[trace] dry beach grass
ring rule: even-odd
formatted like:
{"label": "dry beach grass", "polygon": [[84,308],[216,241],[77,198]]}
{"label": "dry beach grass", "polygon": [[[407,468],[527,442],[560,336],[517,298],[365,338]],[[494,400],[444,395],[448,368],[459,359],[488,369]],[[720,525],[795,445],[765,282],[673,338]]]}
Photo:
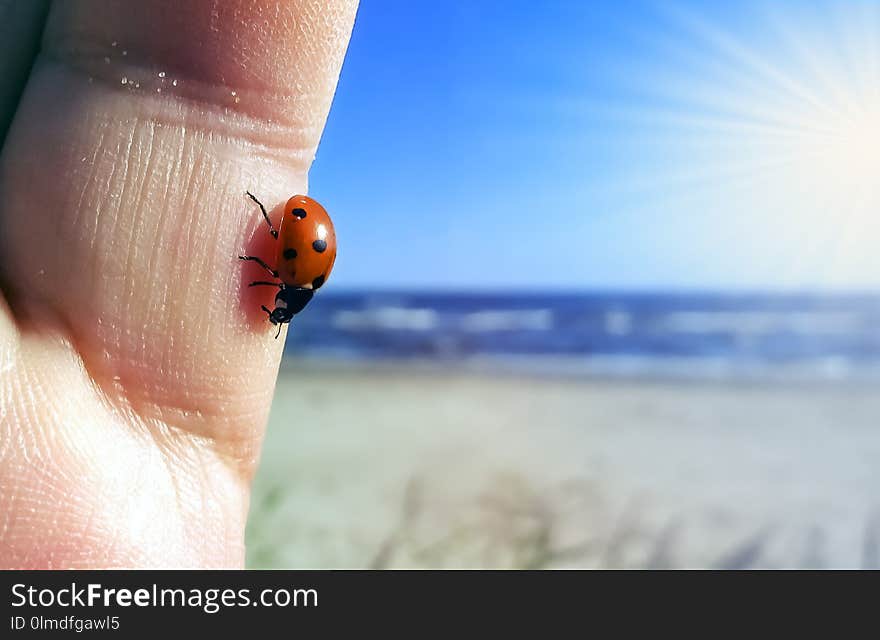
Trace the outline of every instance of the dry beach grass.
{"label": "dry beach grass", "polygon": [[880,567],[880,434],[876,429],[880,398],[868,387],[719,384],[518,377],[399,366],[298,366],[282,369],[247,529],[249,567]]}

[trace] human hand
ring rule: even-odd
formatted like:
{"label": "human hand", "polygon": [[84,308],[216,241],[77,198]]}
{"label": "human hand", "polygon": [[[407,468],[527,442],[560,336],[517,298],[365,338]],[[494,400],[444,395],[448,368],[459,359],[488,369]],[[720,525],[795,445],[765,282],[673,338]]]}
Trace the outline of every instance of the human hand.
{"label": "human hand", "polygon": [[240,253],[260,253],[266,231],[259,211],[243,193],[250,188],[268,205],[306,191],[307,173],[328,112],[356,10],[356,0],[176,0],[66,0],[50,6],[40,53],[19,102],[13,85],[31,64],[27,42],[44,26],[38,3],[0,3],[4,34],[0,52],[0,99],[18,106],[0,157],[0,530],[0,566],[11,568],[164,567],[235,567],[243,564],[248,497],[282,349],[259,304],[270,304],[274,293],[245,287],[257,272],[236,260]]}

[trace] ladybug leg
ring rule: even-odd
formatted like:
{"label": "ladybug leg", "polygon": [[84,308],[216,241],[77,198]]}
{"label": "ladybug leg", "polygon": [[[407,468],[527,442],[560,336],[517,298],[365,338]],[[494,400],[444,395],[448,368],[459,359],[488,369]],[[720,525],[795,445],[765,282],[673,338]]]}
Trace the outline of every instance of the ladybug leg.
{"label": "ladybug leg", "polygon": [[257,262],[261,266],[273,277],[278,278],[279,276],[278,272],[273,269],[260,258],[255,256],[239,256],[240,260]]}
{"label": "ladybug leg", "polygon": [[247,286],[251,287],[264,285],[267,286],[283,287],[284,285],[280,283],[267,281],[254,281]]}
{"label": "ladybug leg", "polygon": [[278,232],[273,225],[263,204],[252,194],[248,191],[246,191],[247,196],[251,198],[260,208],[263,216],[268,226],[269,226],[270,233],[276,240],[278,237]]}
{"label": "ladybug leg", "polygon": [[[273,312],[267,307],[264,305],[260,306],[264,312],[266,312],[270,319],[271,320],[273,316]],[[276,333],[275,339],[278,339],[280,333],[282,322],[277,322],[278,326],[278,329]]]}

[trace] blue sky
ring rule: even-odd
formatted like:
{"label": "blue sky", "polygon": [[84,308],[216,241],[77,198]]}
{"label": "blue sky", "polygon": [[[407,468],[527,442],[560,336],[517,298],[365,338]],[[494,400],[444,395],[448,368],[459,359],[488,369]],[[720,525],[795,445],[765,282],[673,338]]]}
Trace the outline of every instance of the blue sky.
{"label": "blue sky", "polygon": [[869,143],[880,130],[880,8],[869,2],[692,2],[484,1],[439,3],[390,0],[363,0],[333,107],[311,175],[310,190],[333,213],[341,246],[333,283],[339,288],[744,289],[876,288],[880,283],[880,262],[874,249],[880,200],[872,178],[877,155]]}

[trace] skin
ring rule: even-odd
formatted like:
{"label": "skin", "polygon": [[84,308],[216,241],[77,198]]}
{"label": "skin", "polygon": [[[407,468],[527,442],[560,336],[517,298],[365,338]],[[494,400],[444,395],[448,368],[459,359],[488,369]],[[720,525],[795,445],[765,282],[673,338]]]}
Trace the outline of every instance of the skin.
{"label": "skin", "polygon": [[275,290],[245,287],[262,276],[258,267],[239,263],[238,254],[272,255],[263,219],[243,191],[256,190],[270,209],[307,190],[307,174],[328,113],[356,11],[356,0],[138,0],[64,0],[50,4],[0,1],[0,135],[5,135],[0,160],[0,539],[0,566],[7,568],[172,567],[242,567],[249,495],[283,346],[259,306],[272,304]]}

